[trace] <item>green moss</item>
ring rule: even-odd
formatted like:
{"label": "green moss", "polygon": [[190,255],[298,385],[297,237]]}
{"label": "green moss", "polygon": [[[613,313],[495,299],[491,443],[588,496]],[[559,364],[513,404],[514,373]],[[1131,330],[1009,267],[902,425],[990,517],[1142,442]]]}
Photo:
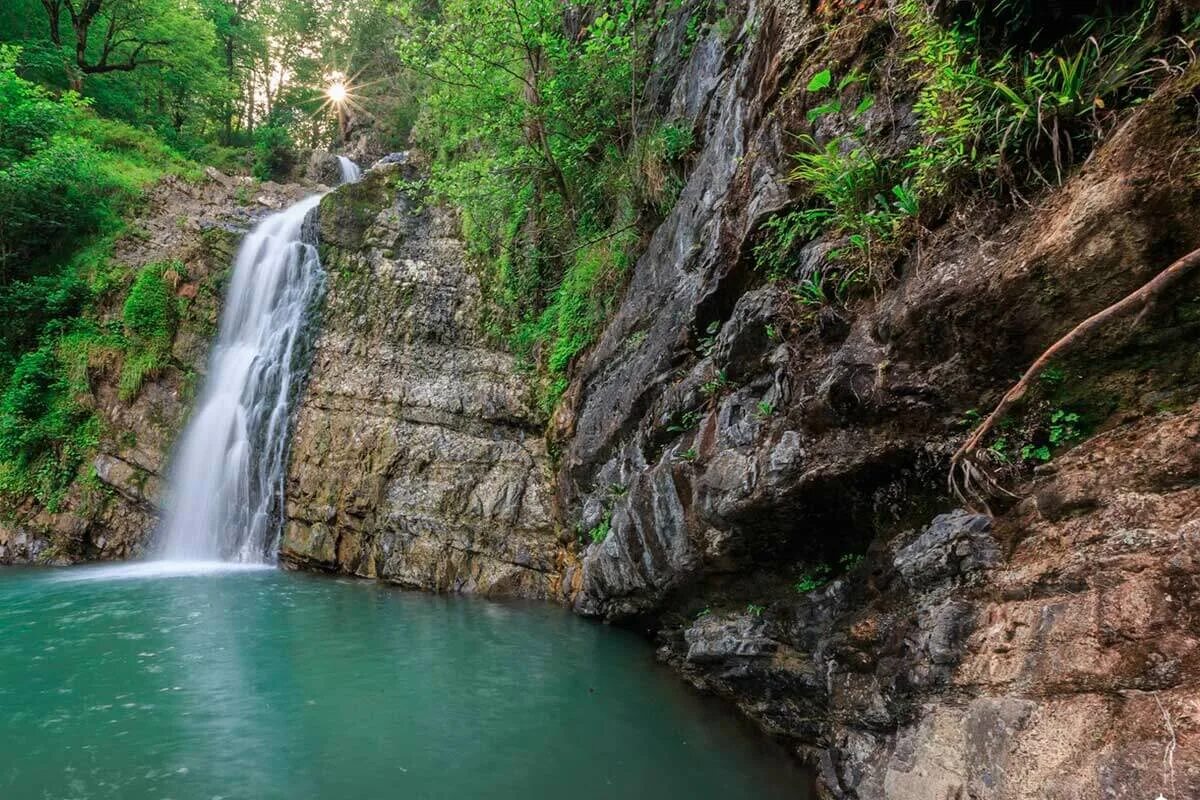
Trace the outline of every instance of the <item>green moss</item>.
{"label": "green moss", "polygon": [[178,281],[183,267],[177,262],[165,262],[146,266],[137,274],[123,307],[123,321],[128,343],[119,382],[120,397],[127,402],[136,396],[146,379],[156,374],[168,363],[178,320],[178,313],[174,295],[168,285],[168,275]]}
{"label": "green moss", "polygon": [[157,264],[148,266],[138,273],[123,306],[123,319],[125,327],[132,337],[145,340],[156,340],[170,337],[173,332],[175,317],[173,298],[164,278],[164,271],[177,265]]}

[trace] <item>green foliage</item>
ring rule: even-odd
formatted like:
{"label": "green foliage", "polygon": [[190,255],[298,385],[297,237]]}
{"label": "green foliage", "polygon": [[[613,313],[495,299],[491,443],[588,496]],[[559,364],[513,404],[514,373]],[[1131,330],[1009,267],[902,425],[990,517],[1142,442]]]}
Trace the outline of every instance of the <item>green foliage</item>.
{"label": "green foliage", "polygon": [[[791,277],[797,252],[805,244],[823,233],[841,237],[845,244],[826,254],[827,267],[819,272],[803,276],[798,298],[807,305],[821,305],[843,298],[838,295],[862,278],[861,269],[870,277],[893,260],[895,251],[911,227],[909,221],[919,215],[919,200],[902,175],[902,165],[892,158],[883,157],[869,144],[866,129],[860,126],[850,133],[832,138],[822,144],[809,134],[798,137],[803,149],[795,154],[790,180],[805,190],[809,199],[803,208],[774,216],[763,225],[760,241],[754,250],[757,263],[775,280]],[[833,95],[809,111],[809,120],[814,122],[823,116],[842,113],[842,94],[866,79],[852,72],[837,84]],[[813,77],[808,84],[808,91],[819,96],[834,85],[832,72],[826,68]],[[855,121],[873,106],[873,96],[865,92],[849,117]]]}
{"label": "green foliage", "polygon": [[626,0],[598,8],[578,32],[564,29],[562,4],[551,0],[523,2],[450,0],[433,10],[416,1],[401,3],[400,15],[410,34],[399,42],[400,59],[430,82],[426,106],[414,134],[434,156],[431,185],[435,195],[462,210],[462,228],[471,254],[480,264],[491,309],[489,330],[538,367],[542,408],[550,411],[563,391],[571,364],[592,342],[613,308],[641,236],[675,201],[693,134],[689,123],[671,122],[643,129],[635,125],[649,63],[646,47],[667,8],[652,7],[644,0]]}
{"label": "green foliage", "polygon": [[1118,108],[1132,106],[1148,95],[1163,76],[1181,68],[1192,56],[1180,43],[1151,36],[1157,4],[1148,0],[1126,15],[1098,14],[1087,17],[1081,27],[1044,50],[1012,50],[990,55],[979,41],[979,18],[951,25],[942,24],[924,0],[905,0],[896,7],[900,28],[907,45],[907,60],[921,86],[915,107],[923,137],[908,155],[917,191],[924,196],[941,197],[973,182],[978,174],[1018,188],[1030,181],[1060,183],[1066,171],[1111,124]]}
{"label": "green foliage", "polygon": [[1006,420],[1007,433],[994,439],[988,449],[990,456],[1001,464],[1022,464],[1026,466],[1049,462],[1057,451],[1085,437],[1086,425],[1083,415],[1067,408],[1058,407],[1049,410],[1020,425],[1010,418]]}
{"label": "green foliage", "polygon": [[[793,585],[793,589],[798,593],[805,594],[821,588],[829,584],[835,576],[835,570],[826,562],[816,562],[805,569]],[[837,573],[844,574],[857,568],[864,562],[864,556],[860,554],[846,553],[839,557],[837,564]]]}
{"label": "green foliage", "polygon": [[57,341],[51,340],[20,357],[0,399],[0,494],[11,497],[33,496],[53,510],[90,451],[98,441],[99,429],[97,419],[76,401],[61,355],[70,340],[65,337]]}
{"label": "green foliage", "polygon": [[697,353],[702,357],[707,357],[711,356],[715,349],[718,335],[720,330],[721,324],[719,320],[713,320],[706,328],[703,336],[700,337],[697,348]]}
{"label": "green foliage", "polygon": [[718,370],[712,378],[702,384],[700,388],[701,394],[707,398],[714,398],[726,393],[731,389],[733,385],[727,375],[725,370]]}
{"label": "green foliage", "polygon": [[102,168],[99,152],[91,143],[77,136],[85,108],[78,96],[69,93],[56,101],[46,92],[15,74],[16,51],[8,47],[0,50],[0,197],[4,197],[5,211],[0,217],[0,277],[8,279],[26,277],[33,271],[30,266],[69,251],[78,241],[99,230],[111,214],[107,199],[119,186],[114,177]]}
{"label": "green foliage", "polygon": [[[857,285],[878,285],[913,239],[925,208],[943,209],[956,195],[982,187],[1004,188],[1017,194],[1032,183],[1055,184],[1113,123],[1118,110],[1142,101],[1165,75],[1181,70],[1193,56],[1186,43],[1151,36],[1156,4],[1146,0],[1128,14],[1093,14],[1075,31],[1036,51],[1017,48],[991,52],[980,38],[980,16],[963,18],[937,13],[929,0],[902,0],[893,7],[905,61],[917,90],[914,108],[921,139],[906,152],[881,154],[863,126],[819,143],[813,136],[801,136],[791,179],[808,194],[804,207],[771,217],[761,228],[755,255],[757,263],[773,280],[798,279],[794,294],[803,305],[818,306],[846,300],[846,291]],[[843,129],[873,107],[873,95],[853,87],[870,83],[870,77],[852,72],[836,83],[832,68],[816,72],[805,85],[813,101],[807,115],[810,124],[833,115]],[[794,275],[797,254],[804,245],[821,235],[839,243],[816,274]],[[977,5],[977,15],[1018,14],[1017,7]]]}
{"label": "green foliage", "polygon": [[790,290],[793,298],[803,306],[817,308],[827,305],[845,303],[852,289],[863,281],[862,271],[856,268],[827,267],[823,270],[813,272],[794,283]]}
{"label": "green foliage", "polygon": [[123,307],[123,322],[131,337],[148,341],[169,338],[173,334],[174,314],[174,300],[163,276],[167,269],[176,271],[182,268],[176,264],[161,264],[149,266],[140,271],[134,281]]}
{"label": "green foliage", "polygon": [[598,544],[604,542],[611,531],[611,511],[606,513],[599,523],[589,532],[589,537],[592,543]]}
{"label": "green foliage", "polygon": [[832,72],[827,68],[816,73],[807,85],[807,92],[818,92],[832,86]]}
{"label": "green foliage", "polygon": [[258,128],[254,135],[254,160],[252,171],[254,177],[260,180],[276,180],[285,178],[295,159],[293,143],[288,129],[284,125],[270,124]]}
{"label": "green foliage", "polygon": [[748,614],[757,618],[761,618],[765,610],[765,606],[749,603],[746,607],[746,611]]}
{"label": "green foliage", "polygon": [[177,323],[176,299],[167,282],[168,278],[178,280],[182,271],[182,265],[175,263],[161,263],[144,267],[136,277],[123,306],[123,319],[127,344],[119,385],[120,396],[124,400],[129,400],[136,396],[146,379],[156,374],[168,361]]}
{"label": "green foliage", "polygon": [[1059,445],[1082,437],[1081,422],[1081,416],[1077,413],[1071,412],[1064,409],[1056,409],[1050,414],[1048,429],[1048,440],[1050,445]]}
{"label": "green foliage", "polygon": [[762,400],[757,403],[756,410],[756,415],[761,419],[768,419],[775,413],[775,407],[773,403],[765,400]]}
{"label": "green foliage", "polygon": [[821,588],[828,584],[832,579],[832,568],[826,563],[817,563],[803,572],[795,583],[793,587],[797,593],[806,594]]}
{"label": "green foliage", "polygon": [[670,424],[667,428],[668,432],[681,433],[695,429],[700,419],[700,413],[694,410],[688,410],[677,415],[675,421]]}

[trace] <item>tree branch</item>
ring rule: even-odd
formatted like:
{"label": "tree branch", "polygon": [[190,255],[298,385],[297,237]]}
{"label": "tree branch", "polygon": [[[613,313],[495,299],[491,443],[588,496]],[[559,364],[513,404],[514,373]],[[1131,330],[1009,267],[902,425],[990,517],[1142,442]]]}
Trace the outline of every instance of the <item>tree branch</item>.
{"label": "tree branch", "polygon": [[980,426],[961,446],[951,460],[949,483],[954,494],[969,505],[981,503],[986,507],[987,496],[1003,490],[977,457],[984,439],[992,432],[1003,417],[1025,396],[1034,380],[1045,371],[1052,361],[1077,345],[1084,339],[1109,321],[1137,312],[1132,326],[1137,327],[1148,317],[1164,294],[1200,266],[1200,249],[1196,249],[1177,260],[1137,290],[1080,323],[1039,356]]}

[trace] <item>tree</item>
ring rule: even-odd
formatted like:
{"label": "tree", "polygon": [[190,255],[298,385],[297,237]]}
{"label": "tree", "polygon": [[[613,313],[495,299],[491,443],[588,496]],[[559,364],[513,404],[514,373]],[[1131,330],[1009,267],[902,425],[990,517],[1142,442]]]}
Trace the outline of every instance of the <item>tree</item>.
{"label": "tree", "polygon": [[[140,66],[163,63],[161,51],[171,44],[171,40],[162,36],[155,22],[156,8],[154,3],[135,0],[40,0],[48,18],[50,38],[55,45],[62,46],[61,20],[65,9],[73,34],[75,67],[85,75],[120,71],[129,72]],[[99,30],[99,42],[92,35],[94,30]]]}

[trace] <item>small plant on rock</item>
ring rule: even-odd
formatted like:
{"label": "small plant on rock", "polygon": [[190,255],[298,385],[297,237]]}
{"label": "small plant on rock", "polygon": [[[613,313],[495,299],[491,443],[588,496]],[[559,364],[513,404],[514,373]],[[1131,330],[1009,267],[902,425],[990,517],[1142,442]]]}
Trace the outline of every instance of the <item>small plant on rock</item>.
{"label": "small plant on rock", "polygon": [[711,356],[716,346],[717,336],[720,330],[721,324],[719,321],[713,321],[707,327],[705,331],[705,335],[699,339],[697,351],[702,357],[707,357]]}
{"label": "small plant on rock", "polygon": [[725,370],[718,370],[715,376],[701,386],[700,390],[703,395],[708,398],[713,398],[723,394],[731,388],[733,384],[728,378]]}
{"label": "small plant on rock", "polygon": [[594,544],[598,544],[604,542],[611,531],[611,511],[608,511],[601,520],[589,533],[589,537]]}
{"label": "small plant on rock", "polygon": [[827,564],[822,562],[811,566],[808,570],[802,573],[794,585],[794,590],[801,594],[806,594],[821,588],[829,583],[832,578],[832,568]]}
{"label": "small plant on rock", "polygon": [[677,433],[683,433],[693,430],[698,425],[700,414],[694,410],[689,410],[678,415],[675,422],[667,426],[668,432]]}

